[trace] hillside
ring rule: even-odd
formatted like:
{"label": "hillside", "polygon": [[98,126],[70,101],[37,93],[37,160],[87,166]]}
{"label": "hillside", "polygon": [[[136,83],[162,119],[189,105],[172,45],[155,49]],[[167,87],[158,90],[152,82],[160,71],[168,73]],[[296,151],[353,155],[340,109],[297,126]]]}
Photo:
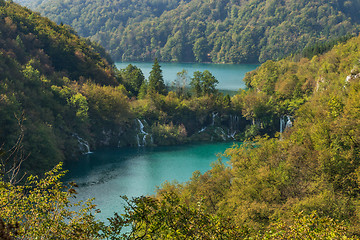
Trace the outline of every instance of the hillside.
{"label": "hillside", "polygon": [[[219,239],[359,239],[360,235],[359,228],[360,144],[360,116],[359,112],[360,80],[360,37],[355,37],[345,43],[337,45],[330,52],[311,58],[289,57],[280,61],[268,61],[246,77],[249,90],[245,95],[239,96],[238,100],[243,103],[243,114],[254,119],[253,123],[259,127],[268,124],[273,114],[283,114],[286,119],[291,118],[292,124],[287,126],[283,133],[274,138],[267,136],[257,137],[227,150],[222,158],[229,161],[227,165],[220,160],[213,164],[212,169],[204,174],[196,171],[189,182],[182,184],[165,182],[155,197],[142,197],[126,201],[131,207],[123,217],[113,216],[113,226],[125,225],[133,220],[142,227],[133,229],[132,235],[141,236],[141,232],[149,232],[150,237],[183,239],[193,235],[195,239],[212,237]],[[147,211],[146,215],[137,214]]]}
{"label": "hillside", "polygon": [[[0,42],[0,126],[0,140],[2,147],[6,149],[15,144],[19,137],[23,136],[23,149],[25,153],[30,155],[24,165],[24,169],[30,169],[35,172],[50,168],[60,161],[70,157],[78,151],[77,140],[71,135],[80,134],[87,129],[86,119],[88,107],[83,95],[64,86],[88,82],[99,85],[116,86],[120,85],[112,65],[89,45],[87,40],[78,37],[72,30],[65,26],[60,26],[16,4],[5,1],[0,1],[0,31],[1,35]],[[96,49],[100,49],[96,44]]]}
{"label": "hillside", "polygon": [[37,173],[51,168],[60,161],[71,161],[77,159],[79,155],[101,147],[153,146],[185,143],[189,141],[221,141],[231,138],[240,138],[245,125],[239,124],[248,122],[232,104],[230,97],[221,95],[216,88],[217,81],[209,71],[197,72],[194,76],[193,86],[196,90],[186,88],[183,82],[190,82],[190,78],[185,71],[180,75],[172,91],[165,86],[160,65],[154,63],[154,70],[149,79],[145,79],[140,69],[131,65],[119,71],[113,68],[104,50],[99,46],[79,37],[67,25],[59,25],[21,6],[8,1],[1,1],[0,32],[1,30],[0,51],[1,86],[0,91],[0,138],[1,150],[8,152],[21,138],[22,156],[26,158],[21,169]]}
{"label": "hillside", "polygon": [[[328,49],[332,44],[318,44],[309,51],[310,58],[293,55],[278,61],[267,61],[244,78],[248,88],[231,97],[221,95],[216,88],[217,80],[207,71],[194,73],[192,79],[181,71],[172,89],[166,88],[161,75],[161,67],[156,59],[150,77],[146,80],[140,70],[132,65],[118,71],[103,57],[104,51],[99,47],[77,36],[69,27],[56,24],[10,1],[0,0],[0,181],[0,238],[9,239],[16,237],[31,239],[43,238],[70,239],[108,238],[113,239],[294,239],[360,239],[360,204],[359,200],[360,178],[360,37],[354,37],[333,47],[324,54],[315,54],[322,49]],[[152,146],[164,144],[181,144],[193,140],[199,141],[248,138],[241,146],[234,146],[226,151],[223,158],[230,160],[228,165],[220,160],[214,163],[211,170],[203,174],[197,171],[187,183],[163,183],[156,196],[124,199],[127,204],[124,215],[115,214],[108,226],[95,220],[96,206],[89,202],[81,207],[82,211],[68,211],[69,200],[75,190],[64,191],[65,187],[60,181],[63,174],[60,165],[40,179],[31,177],[21,185],[14,185],[12,181],[11,159],[26,158],[23,164],[24,169],[39,173],[54,166],[60,161],[73,159],[90,147]],[[190,89],[181,84],[191,79]],[[123,226],[130,232],[124,233]]]}
{"label": "hillside", "polygon": [[16,1],[15,2],[20,4],[24,6],[35,6],[35,2],[36,3],[40,1],[42,0],[18,0]]}
{"label": "hillside", "polygon": [[[8,150],[15,145],[18,139],[22,139],[23,151],[29,156],[23,165],[23,169],[32,172],[40,173],[61,161],[69,161],[77,159],[80,154],[102,147],[152,146],[178,144],[194,140],[201,141],[235,139],[235,133],[242,134],[239,130],[245,128],[238,123],[247,122],[231,104],[230,97],[222,95],[215,89],[217,81],[209,71],[195,73],[193,85],[196,91],[185,90],[184,81],[189,83],[190,77],[184,71],[172,91],[166,87],[162,78],[160,65],[154,63],[155,68],[149,79],[145,79],[140,69],[131,65],[119,71],[112,67],[102,47],[77,36],[67,25],[58,25],[25,8],[8,1],[1,1],[1,17],[0,28],[2,36],[0,43],[1,94],[0,117],[1,128],[0,135],[0,143]],[[198,132],[206,127],[207,131]],[[233,118],[239,119],[234,123]]]}
{"label": "hillside", "polygon": [[[245,80],[248,87],[259,91],[244,91],[232,97],[221,95],[216,89],[216,79],[208,72],[198,72],[192,77],[182,72],[171,89],[166,89],[162,82],[160,65],[152,79],[145,79],[140,70],[133,65],[117,72],[111,65],[111,60],[100,46],[78,37],[67,25],[58,25],[25,8],[7,1],[2,1],[1,30],[2,37],[0,41],[2,75],[1,122],[3,127],[0,133],[1,141],[11,147],[20,135],[24,135],[24,148],[30,155],[27,168],[38,171],[49,168],[61,160],[75,159],[80,153],[103,146],[120,147],[128,146],[178,144],[190,141],[222,141],[232,139],[238,140],[266,133],[272,136],[280,129],[280,119],[287,115],[293,115],[298,108],[308,100],[320,80],[304,66],[295,62],[290,64],[286,60],[278,62],[268,61],[256,72],[248,75]],[[191,88],[186,90],[182,82],[191,82]],[[323,49],[322,45],[317,44],[318,49]],[[320,76],[326,76],[326,69]],[[287,73],[291,69],[294,73]]]}
{"label": "hillside", "polygon": [[74,27],[77,32],[82,36],[89,37],[99,34],[104,35],[133,23],[140,22],[147,19],[157,18],[167,11],[177,8],[181,2],[188,2],[189,0],[185,1],[175,0],[156,0],[134,1],[129,0],[103,1],[95,1],[87,0],[83,1],[79,0],[71,1],[59,1],[39,0],[37,1],[32,1],[30,5],[34,10],[38,11],[43,15],[48,17],[58,23],[64,22],[63,23]]}
{"label": "hillside", "polygon": [[116,61],[151,61],[156,57],[162,61],[195,62],[215,62],[238,63],[261,62],[271,59],[278,59],[317,42],[321,42],[348,34],[358,33],[360,20],[357,13],[360,9],[360,2],[356,0],[343,1],[337,0],[331,2],[323,0],[302,1],[242,0],[224,0],[220,1],[206,0],[178,1],[157,1],[153,0],[141,1],[69,1],[47,0],[35,5],[34,9],[58,23],[62,22],[71,26],[82,36],[87,37],[99,43],[107,49]]}

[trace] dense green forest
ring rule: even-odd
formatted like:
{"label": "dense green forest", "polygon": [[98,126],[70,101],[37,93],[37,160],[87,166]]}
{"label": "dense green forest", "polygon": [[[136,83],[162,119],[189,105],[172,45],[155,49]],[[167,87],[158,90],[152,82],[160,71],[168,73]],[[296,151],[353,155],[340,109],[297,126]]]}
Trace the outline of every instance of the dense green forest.
{"label": "dense green forest", "polygon": [[[41,172],[52,167],[60,161],[76,159],[81,153],[101,147],[117,147],[147,145],[151,146],[182,143],[193,141],[239,139],[245,136],[242,132],[247,124],[251,125],[251,119],[241,118],[241,103],[235,100],[233,105],[230,97],[220,94],[216,88],[217,81],[209,71],[197,72],[191,77],[185,71],[181,72],[171,86],[165,86],[159,63],[155,60],[153,70],[149,79],[145,79],[140,69],[131,65],[119,71],[111,65],[111,60],[100,46],[77,36],[67,25],[58,25],[39,15],[10,2],[3,1],[1,7],[1,39],[0,43],[1,55],[1,109],[0,120],[2,128],[0,134],[1,143],[9,148],[15,144],[21,135],[24,151],[29,155],[22,168],[32,172]],[[149,135],[140,135],[140,122],[144,125],[144,129]]]}
{"label": "dense green forest", "polygon": [[65,26],[59,26],[47,19],[41,17],[37,14],[9,2],[0,1],[0,67],[1,71],[0,78],[1,84],[0,89],[1,95],[0,106],[0,142],[7,147],[12,146],[17,141],[18,137],[23,135],[24,152],[30,153],[29,160],[24,163],[24,167],[33,171],[52,168],[55,164],[68,158],[74,153],[74,144],[78,141],[71,135],[82,134],[88,127],[87,113],[88,105],[85,96],[75,89],[71,89],[65,86],[72,84],[90,82],[94,84],[112,86],[118,86],[119,84],[113,68],[105,58],[94,50],[99,48],[97,44],[89,45],[87,40],[79,38],[72,30]]}
{"label": "dense green forest", "polygon": [[357,34],[359,30],[359,19],[360,2],[356,0],[341,1],[337,0],[332,1],[318,0],[307,1],[239,0],[226,0],[216,1],[212,0],[172,1],[158,0],[136,1],[125,0],[109,1],[73,1],[44,0],[32,2],[31,8],[59,23],[63,23],[71,26],[82,36],[87,37],[105,47],[116,61],[151,61],[156,57],[161,61],[196,62],[215,62],[238,63],[263,62],[270,59],[277,59],[316,43],[339,37],[348,34]]}
{"label": "dense green forest", "polygon": [[[166,86],[162,78],[161,65],[156,58],[149,78],[145,79],[140,69],[132,65],[120,70],[115,69],[101,46],[79,37],[68,25],[58,25],[10,1],[0,0],[0,239],[269,239],[360,239],[360,207],[359,197],[360,175],[359,102],[360,80],[360,37],[345,38],[307,47],[305,59],[300,53],[278,61],[268,61],[245,77],[247,88],[234,96],[222,95],[216,88],[217,81],[209,71],[196,72],[191,77],[183,70],[171,86]],[[76,192],[76,183],[62,184],[61,178],[63,174],[60,161],[70,161],[83,152],[86,141],[93,148],[104,146],[115,147],[145,145],[177,144],[192,141],[208,141],[212,139],[216,141],[231,139],[248,139],[240,146],[233,146],[204,175],[196,171],[188,183],[164,183],[155,197],[123,198],[127,204],[123,215],[115,214],[107,225],[95,219],[96,207],[90,200],[84,203],[75,203],[72,199]],[[292,127],[279,128],[285,120],[292,119]],[[24,170],[41,176],[22,175]],[[74,212],[73,204],[80,210]],[[139,121],[144,125],[141,132]]]}
{"label": "dense green forest", "polygon": [[[249,89],[244,95],[236,95],[244,103],[243,114],[255,119],[255,126],[265,124],[275,114],[292,115],[293,125],[275,138],[266,135],[246,141],[240,146],[236,145],[226,151],[221,159],[213,164],[212,169],[204,174],[194,172],[191,180],[184,184],[172,183],[164,183],[155,197],[142,197],[131,199],[125,199],[129,206],[125,215],[115,215],[111,220],[111,226],[117,229],[123,226],[132,226],[131,237],[167,239],[352,239],[360,239],[359,214],[360,154],[359,123],[360,70],[359,66],[360,52],[360,36],[336,46],[326,54],[314,56],[310,59],[294,56],[278,61],[268,61],[246,77],[246,82]],[[229,158],[229,166],[223,163]]]}

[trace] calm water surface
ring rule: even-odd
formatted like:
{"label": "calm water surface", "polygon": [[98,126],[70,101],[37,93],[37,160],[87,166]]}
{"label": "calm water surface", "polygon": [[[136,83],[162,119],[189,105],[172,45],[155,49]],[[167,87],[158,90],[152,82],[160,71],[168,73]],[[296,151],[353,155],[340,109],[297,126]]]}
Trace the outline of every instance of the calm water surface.
{"label": "calm water surface", "polygon": [[[109,217],[113,216],[113,212],[120,212],[123,206],[123,202],[119,196],[124,195],[132,197],[155,194],[156,186],[160,186],[163,182],[176,180],[180,182],[188,181],[194,171],[198,170],[203,173],[211,168],[210,164],[218,159],[217,154],[222,153],[235,143],[217,143],[213,144],[204,144],[166,147],[148,148],[135,148],[113,149],[102,150],[91,154],[85,155],[78,161],[64,166],[69,170],[67,180],[74,180],[79,186],[76,200],[84,200],[94,197],[96,198],[94,202],[102,211],[98,216],[99,219],[104,221]],[[225,162],[229,159],[222,159]]]}
{"label": "calm water surface", "polygon": [[[189,78],[193,76],[193,72],[197,71],[201,71],[208,70],[214,75],[219,82],[216,88],[223,90],[231,90],[236,91],[240,89],[244,89],[245,85],[243,79],[246,73],[255,69],[260,65],[254,64],[215,64],[193,63],[160,63],[163,72],[164,80],[168,85],[175,80],[177,73],[182,71],[184,69],[188,71]],[[117,62],[116,65],[118,69],[126,68],[130,64],[135,65],[141,69],[146,79],[147,79],[152,68],[153,63],[131,62]]]}

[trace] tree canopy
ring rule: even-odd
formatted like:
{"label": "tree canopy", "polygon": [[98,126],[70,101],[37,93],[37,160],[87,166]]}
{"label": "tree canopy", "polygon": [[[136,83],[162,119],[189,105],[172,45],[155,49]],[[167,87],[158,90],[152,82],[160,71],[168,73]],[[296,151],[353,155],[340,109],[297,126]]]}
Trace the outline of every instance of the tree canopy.
{"label": "tree canopy", "polygon": [[[134,66],[118,71],[90,45],[66,26],[58,25],[10,1],[0,0],[0,117],[0,237],[10,239],[19,236],[30,239],[43,238],[76,239],[103,238],[118,239],[139,238],[182,239],[187,238],[220,239],[359,239],[360,134],[360,94],[359,37],[331,42],[310,47],[305,57],[298,53],[278,61],[267,61],[256,70],[247,74],[245,80],[248,89],[240,91],[232,97],[223,95],[215,89],[217,82],[209,71],[195,72],[192,81],[193,95],[180,92],[163,92],[164,87],[159,61],[155,60],[149,82],[144,81],[141,72]],[[95,147],[106,146],[137,146],[139,127],[134,124],[144,120],[143,128],[153,135],[153,142],[144,137],[152,145],[178,144],[190,141],[225,141],[231,139],[244,140],[240,146],[234,145],[203,175],[197,170],[187,183],[164,183],[154,197],[124,198],[127,205],[123,215],[115,214],[108,225],[94,220],[95,206],[88,202],[79,213],[68,209],[74,189],[65,190],[65,185],[60,181],[62,174],[60,161],[73,159],[81,153],[80,145]],[[18,161],[8,162],[20,156],[22,168],[41,174],[50,169],[43,177],[30,176],[19,181],[11,176],[18,174]],[[287,0],[285,6],[298,7],[304,3],[293,3]],[[347,0],[341,7],[356,7]],[[186,72],[181,72],[178,77],[186,82]],[[183,51],[165,52],[178,56]],[[221,12],[210,12],[206,15],[217,14],[224,17]],[[285,118],[289,123],[280,130]],[[329,6],[336,7],[336,1],[331,1]],[[327,14],[325,7],[318,14]],[[226,1],[216,1],[212,4],[220,4]],[[125,228],[130,229],[127,233],[121,232]],[[277,13],[276,7],[269,13]],[[224,31],[224,25],[216,28]],[[181,38],[181,32],[173,37]],[[342,19],[340,12],[336,21]]]}
{"label": "tree canopy", "polygon": [[340,0],[330,1],[322,0],[302,1],[292,0],[288,1],[250,0],[223,0],[219,1],[205,0],[180,1],[176,0],[167,1],[161,0],[132,1],[128,0],[104,1],[77,0],[73,1],[48,0],[44,1],[34,1],[32,8],[58,23],[64,23],[70,25],[81,35],[99,43],[107,49],[116,61],[152,61],[156,56],[160,61],[195,62],[241,63],[264,62],[270,59],[275,60],[320,42],[341,37],[347,34],[358,34],[360,19],[357,13],[360,8],[360,3],[356,0],[344,1]]}

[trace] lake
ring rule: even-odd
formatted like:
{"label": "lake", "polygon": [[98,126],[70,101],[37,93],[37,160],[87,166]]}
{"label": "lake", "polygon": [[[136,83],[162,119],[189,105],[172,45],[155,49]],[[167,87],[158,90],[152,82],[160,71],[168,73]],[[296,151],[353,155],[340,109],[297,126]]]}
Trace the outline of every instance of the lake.
{"label": "lake", "polygon": [[[221,90],[226,90],[237,91],[245,88],[245,83],[242,81],[246,73],[255,69],[260,65],[256,64],[222,64],[188,63],[160,63],[163,74],[164,80],[166,84],[171,84],[176,78],[177,73],[182,71],[184,69],[188,71],[189,77],[192,77],[195,71],[200,71],[209,70],[215,77],[219,82],[217,88]],[[147,79],[152,68],[153,63],[133,62],[118,62],[114,65],[119,69],[125,68],[130,64],[137,66],[141,69],[146,79]]]}
{"label": "lake", "polygon": [[[217,154],[222,153],[228,148],[232,146],[232,142],[225,143],[197,144],[178,146],[173,146],[150,148],[131,148],[109,149],[101,150],[91,154],[84,155],[79,161],[68,163],[64,167],[69,170],[66,181],[74,181],[80,186],[77,190],[78,194],[76,200],[84,200],[95,197],[95,203],[102,212],[96,217],[100,220],[105,221],[108,217],[112,217],[115,212],[122,212],[124,201],[118,196],[123,195],[130,197],[155,194],[156,186],[160,186],[164,181],[173,181],[184,182],[189,180],[193,172],[197,170],[203,173],[211,168],[210,164],[218,159]],[[226,162],[227,158],[222,160]]]}
{"label": "lake", "polygon": [[[147,148],[134,148],[112,149],[101,150],[91,154],[85,155],[76,162],[69,163],[64,167],[69,170],[66,181],[72,180],[79,184],[78,194],[76,200],[84,200],[95,197],[94,203],[99,207],[102,212],[98,215],[98,219],[105,221],[108,217],[112,217],[115,212],[122,212],[124,202],[121,200],[120,195],[126,195],[129,197],[135,197],[154,194],[156,190],[156,186],[160,186],[163,182],[175,180],[179,182],[184,182],[189,180],[193,172],[197,170],[203,173],[211,168],[210,164],[218,159],[216,155],[223,152],[234,143],[214,143],[212,144],[203,144],[165,147]],[[189,78],[196,71],[200,71],[209,70],[219,81],[217,88],[222,90],[235,91],[245,87],[243,80],[246,73],[255,69],[259,65],[253,64],[243,64],[239,65],[231,64],[170,63],[160,63],[162,69],[165,82],[169,84],[176,79],[176,74],[184,69],[188,71]],[[143,71],[145,77],[148,78],[153,63],[135,63],[130,63],[137,66]],[[125,68],[130,62],[115,63],[118,69]]]}

